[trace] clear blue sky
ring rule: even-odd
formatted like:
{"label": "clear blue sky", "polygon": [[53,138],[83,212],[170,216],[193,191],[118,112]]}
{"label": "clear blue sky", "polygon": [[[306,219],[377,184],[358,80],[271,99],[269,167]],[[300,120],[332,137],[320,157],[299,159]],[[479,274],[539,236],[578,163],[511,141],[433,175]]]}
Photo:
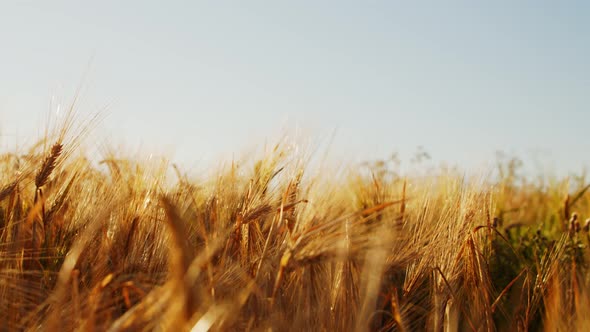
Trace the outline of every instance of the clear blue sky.
{"label": "clear blue sky", "polygon": [[414,1],[410,2],[384,1],[188,1],[183,3],[140,1],[72,1],[4,2],[0,11],[0,135],[4,143],[15,135],[25,138],[42,126],[51,96],[71,97],[92,60],[85,84],[83,113],[109,106],[107,115],[99,129],[111,142],[174,150],[177,160],[199,161],[234,152],[278,136],[282,128],[297,125],[315,138],[326,140],[336,128],[333,155],[359,159],[385,156],[396,150],[408,154],[421,144],[437,159],[469,165],[494,158],[494,151],[499,149],[530,157],[534,151],[561,171],[579,169],[590,162],[590,1],[461,1]]}

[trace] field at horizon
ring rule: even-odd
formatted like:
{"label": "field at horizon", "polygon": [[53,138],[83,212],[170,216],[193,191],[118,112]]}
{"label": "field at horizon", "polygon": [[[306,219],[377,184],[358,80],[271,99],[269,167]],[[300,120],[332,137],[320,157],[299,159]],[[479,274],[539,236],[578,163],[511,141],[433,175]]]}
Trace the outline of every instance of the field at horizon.
{"label": "field at horizon", "polygon": [[590,181],[585,173],[569,177],[530,177],[521,175],[522,162],[516,158],[498,159],[496,176],[466,177],[462,169],[441,167],[415,171],[429,156],[424,150],[415,155],[409,171],[400,170],[398,159],[373,160],[336,169],[317,167],[311,172],[307,166],[314,153],[284,139],[245,159],[233,159],[198,176],[189,176],[181,167],[162,158],[131,159],[115,149],[105,149],[97,163],[86,157],[82,147],[96,120],[80,121],[71,107],[61,122],[49,127],[45,139],[18,152],[1,153],[0,222],[0,329],[10,331],[106,330],[111,331],[161,330],[214,331],[236,330],[391,331],[559,331],[581,331],[590,327],[589,312]]}

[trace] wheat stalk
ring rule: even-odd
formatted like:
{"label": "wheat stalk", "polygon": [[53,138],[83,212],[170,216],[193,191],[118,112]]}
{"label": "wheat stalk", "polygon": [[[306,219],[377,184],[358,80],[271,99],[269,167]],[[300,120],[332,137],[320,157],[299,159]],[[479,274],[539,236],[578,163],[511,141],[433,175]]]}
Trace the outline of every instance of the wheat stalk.
{"label": "wheat stalk", "polygon": [[53,171],[57,165],[57,161],[63,150],[63,145],[60,143],[55,143],[52,147],[50,153],[46,157],[43,162],[41,167],[38,172],[35,178],[35,184],[37,189],[43,187],[47,182]]}

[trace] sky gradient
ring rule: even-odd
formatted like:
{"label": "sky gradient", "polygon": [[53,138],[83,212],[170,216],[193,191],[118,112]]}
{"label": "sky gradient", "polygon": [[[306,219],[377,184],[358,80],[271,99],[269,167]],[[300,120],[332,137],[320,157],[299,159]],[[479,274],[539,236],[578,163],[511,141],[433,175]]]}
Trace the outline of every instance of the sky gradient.
{"label": "sky gradient", "polygon": [[332,155],[356,160],[384,157],[397,150],[408,158],[417,146],[424,146],[434,159],[472,167],[493,159],[496,149],[538,160],[560,172],[577,171],[590,163],[590,2],[497,1],[477,2],[418,1],[407,3],[392,1],[202,1],[157,3],[146,1],[40,2],[3,3],[0,12],[0,139],[2,147],[23,141],[43,128],[51,97],[69,101],[82,80],[84,87],[80,112],[90,114],[106,107],[106,116],[97,130],[107,142],[172,152],[175,159],[190,163],[210,161],[278,137],[284,128],[298,130],[319,141],[327,141],[335,131]]}

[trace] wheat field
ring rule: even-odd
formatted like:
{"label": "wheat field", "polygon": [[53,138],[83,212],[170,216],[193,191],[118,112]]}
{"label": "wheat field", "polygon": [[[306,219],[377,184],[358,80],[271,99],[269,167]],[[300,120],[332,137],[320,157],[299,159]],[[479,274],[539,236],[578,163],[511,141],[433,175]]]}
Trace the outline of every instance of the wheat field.
{"label": "wheat field", "polygon": [[387,160],[346,167],[344,171],[310,170],[307,157],[282,141],[259,155],[231,161],[203,176],[189,177],[181,167],[162,159],[138,160],[109,151],[98,159],[85,155],[82,143],[86,129],[70,117],[36,144],[18,152],[3,152],[0,161],[0,331],[437,331],[590,331],[588,279],[590,197],[586,176],[564,178],[546,177],[532,179],[518,175],[519,160],[507,159],[498,164],[499,176],[466,177],[458,170],[440,169],[425,175],[394,172]]}

